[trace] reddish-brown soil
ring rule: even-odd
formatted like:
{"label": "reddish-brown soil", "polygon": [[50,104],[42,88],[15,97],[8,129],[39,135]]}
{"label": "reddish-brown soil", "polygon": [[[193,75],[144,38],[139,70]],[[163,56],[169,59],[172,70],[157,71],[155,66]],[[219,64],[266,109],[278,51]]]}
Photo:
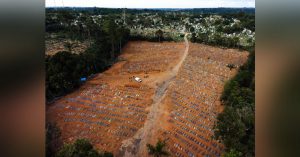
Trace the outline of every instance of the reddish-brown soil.
{"label": "reddish-brown soil", "polygon": [[198,44],[190,44],[189,54],[188,55],[180,69],[177,76],[171,84],[164,100],[161,105],[164,110],[157,131],[154,133],[149,142],[153,144],[159,139],[166,140],[167,146],[167,150],[174,156],[220,156],[224,148],[223,144],[213,138],[213,127],[216,121],[217,114],[221,112],[223,108],[219,100],[224,87],[224,83],[237,73],[237,69],[228,70],[230,69],[225,64],[234,64],[239,66],[246,62],[248,54],[247,52],[239,52],[239,50],[214,48],[214,47]]}
{"label": "reddish-brown soil", "polygon": [[[56,122],[62,131],[62,137],[65,142],[72,142],[78,138],[88,138],[97,149],[113,152],[117,156],[147,156],[146,143],[155,144],[159,138],[167,141],[167,149],[171,156],[219,156],[224,149],[222,144],[212,138],[213,134],[213,127],[218,113],[222,111],[219,99],[225,82],[237,73],[237,69],[229,70],[226,64],[242,65],[246,60],[249,53],[231,49],[222,49],[199,44],[194,44],[186,42],[181,43],[169,42],[158,43],[146,42],[129,42],[124,49],[119,62],[108,70],[87,81],[80,89],[58,100],[47,108],[47,121]],[[142,79],[141,83],[135,82],[131,77],[136,76]]]}

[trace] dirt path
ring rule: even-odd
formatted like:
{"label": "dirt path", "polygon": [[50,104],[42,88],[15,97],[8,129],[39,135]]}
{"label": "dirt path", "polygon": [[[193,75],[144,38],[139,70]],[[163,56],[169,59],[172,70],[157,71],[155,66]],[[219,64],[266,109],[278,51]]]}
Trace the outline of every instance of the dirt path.
{"label": "dirt path", "polygon": [[179,70],[187,55],[188,55],[189,45],[187,38],[188,33],[186,33],[184,38],[186,47],[184,52],[180,60],[176,66],[171,70],[169,71],[167,75],[159,84],[153,98],[153,103],[151,106],[150,111],[145,122],[144,126],[135,134],[133,138],[128,139],[122,142],[122,145],[117,155],[115,156],[120,157],[137,157],[144,156],[147,152],[146,144],[150,142],[149,141],[153,136],[157,130],[157,128],[160,118],[161,117],[163,112],[164,112],[163,107],[161,102],[165,96],[168,88],[173,79],[175,78]]}
{"label": "dirt path", "polygon": [[187,37],[188,34],[186,33],[184,38],[185,42],[185,47],[186,45],[185,51],[182,57],[179,62],[172,70],[172,71],[176,76],[177,74],[179,70],[179,69],[184,61],[186,57],[188,54],[189,47],[189,43]]}

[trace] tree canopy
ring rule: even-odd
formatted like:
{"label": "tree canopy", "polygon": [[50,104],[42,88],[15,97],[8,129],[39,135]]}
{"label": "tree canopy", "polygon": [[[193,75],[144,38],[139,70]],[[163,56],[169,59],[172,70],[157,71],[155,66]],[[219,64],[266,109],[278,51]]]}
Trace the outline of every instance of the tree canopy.
{"label": "tree canopy", "polygon": [[159,30],[157,30],[155,34],[157,36],[159,43],[163,37],[163,32],[160,28]]}
{"label": "tree canopy", "polygon": [[[82,40],[87,40],[91,43],[86,51],[80,54],[74,54],[72,51],[72,45],[68,43],[64,44],[68,51],[59,52],[52,56],[46,56],[46,95],[47,101],[51,101],[53,98],[58,97],[70,92],[79,87],[81,83],[80,80],[81,77],[88,77],[98,72],[101,72],[109,67],[117,58],[120,53],[122,48],[129,39],[129,30],[121,26],[116,25],[115,21],[110,17],[104,18],[104,24],[100,26],[87,14],[83,14],[78,18],[73,14],[78,14],[75,12],[67,12],[63,11],[57,14],[57,19],[49,18],[46,21],[46,25],[50,27],[55,26],[55,28],[48,30],[50,33],[54,31],[64,35],[63,38],[71,38]],[[77,21],[76,25],[73,24],[73,20]]]}
{"label": "tree canopy", "polygon": [[164,149],[166,145],[165,141],[158,140],[158,141],[155,146],[151,145],[152,144],[147,144],[148,151],[149,155],[153,155],[155,157],[168,156],[169,154],[168,152],[164,150]]}
{"label": "tree canopy", "polygon": [[223,156],[234,157],[245,157],[255,156],[254,150],[255,132],[255,95],[254,88],[255,84],[254,79],[254,68],[255,60],[254,51],[252,51],[246,64],[242,66],[239,70],[238,74],[225,85],[221,100],[225,107],[224,111],[218,115],[217,119],[218,119],[217,123],[215,127],[215,135],[217,138],[222,140],[226,147],[226,152]]}
{"label": "tree canopy", "polygon": [[108,152],[99,153],[98,151],[94,149],[91,143],[86,139],[77,139],[74,143],[70,144],[66,144],[57,152],[56,157],[113,157],[113,154]]}

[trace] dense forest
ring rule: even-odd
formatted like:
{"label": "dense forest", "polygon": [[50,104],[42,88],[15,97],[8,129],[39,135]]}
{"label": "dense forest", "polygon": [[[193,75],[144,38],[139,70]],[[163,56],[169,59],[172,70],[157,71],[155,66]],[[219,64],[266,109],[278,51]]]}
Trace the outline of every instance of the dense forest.
{"label": "dense forest", "polygon": [[[225,47],[228,48],[236,48],[246,50],[253,49],[255,41],[251,38],[248,38],[246,42],[250,44],[244,45],[240,44],[240,37],[228,37],[230,33],[231,34],[236,34],[243,31],[245,29],[255,32],[255,15],[253,14],[247,14],[243,12],[239,12],[234,14],[232,13],[221,14],[222,20],[216,20],[213,25],[215,25],[216,29],[215,33],[211,36],[206,32],[197,32],[199,33],[194,32],[194,30],[193,26],[186,26],[190,31],[192,33],[191,37],[191,41],[194,42],[199,43],[203,43],[208,45]],[[232,19],[234,18],[240,21],[239,22],[238,24],[231,25],[229,24],[233,21]],[[203,15],[206,16],[210,16],[208,15]]]}
{"label": "dense forest", "polygon": [[[81,16],[80,22],[76,25],[71,25],[72,20],[77,17],[72,12],[62,11],[58,15],[60,20],[55,21],[47,19],[46,22],[46,32],[59,34],[59,38],[68,38],[80,40],[87,40],[91,41],[89,48],[83,53],[79,54],[75,54],[70,51],[63,51],[51,56],[46,56],[45,62],[46,64],[46,97],[49,102],[54,98],[66,94],[79,87],[82,78],[87,78],[93,74],[101,72],[114,63],[122,48],[126,43],[129,37],[129,30],[121,26],[116,25],[112,18],[109,17],[103,20],[103,25],[100,26],[92,20],[90,16],[88,15]],[[60,21],[64,21],[63,25]],[[73,45],[67,45],[71,47]]]}
{"label": "dense forest", "polygon": [[255,91],[255,54],[254,50],[250,50],[250,55],[246,64],[240,67],[238,74],[232,79],[226,83],[223,93],[221,97],[222,103],[225,107],[224,111],[218,115],[218,121],[215,127],[215,134],[217,138],[222,140],[226,147],[226,153],[223,155],[226,157],[250,157],[255,156]]}

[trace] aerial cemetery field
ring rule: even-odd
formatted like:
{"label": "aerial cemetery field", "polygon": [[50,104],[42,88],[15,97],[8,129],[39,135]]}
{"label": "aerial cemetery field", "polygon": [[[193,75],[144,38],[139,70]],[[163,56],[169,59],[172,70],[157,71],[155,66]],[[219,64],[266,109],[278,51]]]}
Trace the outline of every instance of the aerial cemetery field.
{"label": "aerial cemetery field", "polygon": [[156,138],[166,139],[168,149],[173,155],[171,156],[203,156],[207,155],[212,156],[220,156],[225,147],[213,138],[213,128],[216,121],[217,115],[221,112],[223,108],[219,99],[223,90],[224,83],[236,74],[237,69],[230,70],[226,65],[229,64],[233,64],[239,66],[246,62],[248,54],[247,52],[239,52],[238,50],[214,48],[214,47],[198,44],[190,44],[189,54],[183,64],[176,78],[170,86],[167,95],[162,103],[165,106],[167,114],[162,118],[167,121],[157,128]]}
{"label": "aerial cemetery field", "polygon": [[[220,98],[225,82],[235,75],[239,67],[247,61],[248,52],[234,49],[224,49],[200,44],[179,42],[153,42],[129,41],[125,47],[116,64],[106,71],[98,74],[89,80],[77,90],[61,98],[47,106],[47,121],[56,123],[61,130],[63,142],[70,143],[80,138],[87,138],[97,149],[112,152],[117,156],[147,156],[146,143],[156,144],[157,139],[165,140],[167,144],[166,148],[171,155],[180,157],[189,156],[220,156],[224,149],[223,144],[213,138],[214,134],[213,129],[217,116],[223,109]],[[139,77],[143,82],[136,82],[133,77]],[[233,64],[236,68],[229,69],[228,64]],[[187,56],[183,57],[186,50]],[[178,65],[182,59],[182,64]]]}

